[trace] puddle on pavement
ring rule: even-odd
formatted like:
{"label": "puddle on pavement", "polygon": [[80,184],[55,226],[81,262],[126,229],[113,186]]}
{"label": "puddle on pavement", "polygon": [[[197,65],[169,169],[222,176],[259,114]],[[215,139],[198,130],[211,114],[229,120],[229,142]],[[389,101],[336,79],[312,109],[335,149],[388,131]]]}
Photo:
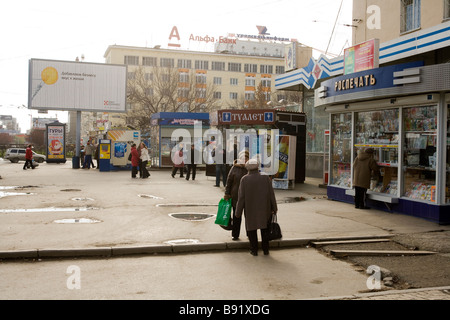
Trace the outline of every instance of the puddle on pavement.
{"label": "puddle on pavement", "polygon": [[199,240],[195,239],[180,239],[176,240],[170,240],[163,243],[173,245],[188,244],[196,244],[200,242]]}
{"label": "puddle on pavement", "polygon": [[142,194],[137,195],[142,198],[157,199],[162,200],[160,199],[165,199],[163,198],[152,195]]}
{"label": "puddle on pavement", "polygon": [[66,192],[78,192],[82,190],[79,189],[63,189],[59,191]]}
{"label": "puddle on pavement", "polygon": [[20,196],[29,195],[33,195],[33,193],[22,193],[10,192],[6,192],[0,191],[0,198],[6,197],[9,196]]}
{"label": "puddle on pavement", "polygon": [[63,224],[88,224],[99,223],[103,221],[87,218],[73,218],[71,219],[62,219],[53,221],[54,223]]}
{"label": "puddle on pavement", "polygon": [[73,201],[94,201],[94,199],[90,198],[72,198]]}
{"label": "puddle on pavement", "polygon": [[307,200],[303,197],[287,197],[284,199],[277,202],[280,203],[295,203]]}
{"label": "puddle on pavement", "polygon": [[216,215],[212,214],[201,213],[189,212],[185,212],[183,213],[170,213],[169,216],[173,218],[188,221],[204,221],[212,218]]}
{"label": "puddle on pavement", "polygon": [[71,207],[61,208],[53,207],[49,207],[47,208],[42,208],[20,209],[0,209],[0,213],[30,213],[51,212],[80,212],[93,210],[97,210],[100,208],[90,207]]}
{"label": "puddle on pavement", "polygon": [[28,192],[24,193],[14,192],[7,192],[1,191],[2,190],[20,190],[28,188],[35,188],[35,186],[0,186],[0,194],[0,198],[6,197],[9,196],[18,196],[29,195],[33,195],[33,193]]}
{"label": "puddle on pavement", "polygon": [[208,204],[190,203],[183,203],[179,204],[156,204],[156,207],[206,207],[213,206],[217,207],[219,205],[215,204]]}

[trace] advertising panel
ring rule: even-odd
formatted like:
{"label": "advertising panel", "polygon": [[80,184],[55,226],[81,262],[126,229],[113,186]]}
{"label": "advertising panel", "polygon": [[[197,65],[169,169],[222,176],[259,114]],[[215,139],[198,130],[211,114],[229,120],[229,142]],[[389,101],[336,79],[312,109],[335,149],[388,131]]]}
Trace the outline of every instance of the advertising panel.
{"label": "advertising panel", "polygon": [[65,125],[60,125],[48,124],[47,127],[47,162],[65,162]]}
{"label": "advertising panel", "polygon": [[373,39],[368,41],[349,48],[344,51],[344,73],[345,75],[357,72],[373,69],[379,67],[379,39]]}
{"label": "advertising panel", "polygon": [[126,87],[127,67],[119,65],[100,64],[63,61],[45,60],[31,59],[29,63],[29,84],[28,109],[79,111],[118,112],[126,112]]}

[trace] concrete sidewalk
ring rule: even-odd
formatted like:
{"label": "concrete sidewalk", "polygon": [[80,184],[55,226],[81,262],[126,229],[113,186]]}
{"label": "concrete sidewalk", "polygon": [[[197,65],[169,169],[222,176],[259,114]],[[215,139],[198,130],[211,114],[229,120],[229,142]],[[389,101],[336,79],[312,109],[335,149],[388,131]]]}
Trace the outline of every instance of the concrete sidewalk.
{"label": "concrete sidewalk", "polygon": [[[120,256],[132,254],[174,253],[225,250],[247,249],[248,245],[243,222],[239,241],[231,241],[231,233],[214,224],[217,205],[224,192],[224,187],[214,188],[215,178],[206,176],[204,171],[197,172],[196,181],[187,181],[178,177],[172,178],[168,170],[152,170],[150,179],[132,179],[130,171],[100,172],[96,169],[72,169],[71,160],[64,164],[41,164],[36,170],[22,170],[22,164],[13,164],[8,161],[0,160],[0,251],[0,258],[30,258],[34,259],[64,257],[99,256]],[[374,210],[359,210],[348,204],[327,200],[325,188],[319,188],[320,179],[308,179],[304,184],[297,184],[294,190],[276,190],[276,196],[279,203],[278,221],[283,231],[283,240],[271,242],[271,246],[277,248],[305,247],[312,240],[337,239],[351,239],[393,236],[397,234],[450,230],[450,226],[443,226],[413,217]],[[172,218],[174,212],[194,216],[199,213],[211,215],[210,219],[190,221]],[[75,223],[56,223],[69,218]],[[90,219],[92,223],[85,223],[84,219]],[[7,195],[8,192],[21,194]],[[291,202],[295,198],[303,200]]]}

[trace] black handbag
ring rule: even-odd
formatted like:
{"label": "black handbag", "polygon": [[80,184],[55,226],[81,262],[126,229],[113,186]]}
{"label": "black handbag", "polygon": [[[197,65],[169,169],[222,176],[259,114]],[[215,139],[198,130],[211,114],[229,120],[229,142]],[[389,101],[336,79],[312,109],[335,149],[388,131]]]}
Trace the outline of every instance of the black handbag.
{"label": "black handbag", "polygon": [[276,214],[274,214],[269,222],[268,229],[268,237],[269,241],[281,239],[282,238],[282,234],[281,229],[278,223],[277,222],[277,218]]}
{"label": "black handbag", "polygon": [[220,225],[224,230],[231,231],[233,228],[233,221],[231,217],[227,226],[224,226]]}

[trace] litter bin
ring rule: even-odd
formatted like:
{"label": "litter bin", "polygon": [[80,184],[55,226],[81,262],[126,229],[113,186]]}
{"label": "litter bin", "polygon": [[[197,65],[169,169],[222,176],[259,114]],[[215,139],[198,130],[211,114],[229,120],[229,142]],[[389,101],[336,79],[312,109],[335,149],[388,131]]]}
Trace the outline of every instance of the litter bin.
{"label": "litter bin", "polygon": [[74,156],[72,159],[72,168],[75,169],[79,169],[80,167],[80,157]]}

